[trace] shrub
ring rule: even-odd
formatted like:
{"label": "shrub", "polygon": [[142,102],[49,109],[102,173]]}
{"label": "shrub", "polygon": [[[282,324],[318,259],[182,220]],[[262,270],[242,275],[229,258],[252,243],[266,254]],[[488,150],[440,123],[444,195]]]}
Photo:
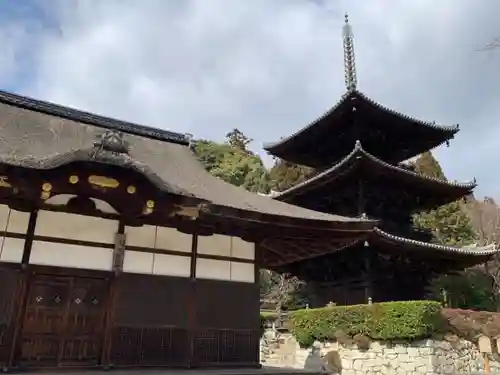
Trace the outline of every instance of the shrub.
{"label": "shrub", "polygon": [[301,346],[310,346],[315,341],[337,340],[343,336],[343,342],[345,338],[364,337],[375,340],[411,340],[428,337],[437,332],[443,331],[444,321],[441,311],[441,305],[434,301],[408,301],[406,302],[397,302],[377,303],[370,305],[334,306],[316,309],[300,310],[291,314],[291,328],[297,340]]}

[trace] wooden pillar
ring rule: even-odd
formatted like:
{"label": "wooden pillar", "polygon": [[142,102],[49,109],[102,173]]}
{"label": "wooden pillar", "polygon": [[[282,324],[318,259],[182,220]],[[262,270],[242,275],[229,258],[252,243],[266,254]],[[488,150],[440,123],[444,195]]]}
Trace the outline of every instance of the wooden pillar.
{"label": "wooden pillar", "polygon": [[101,354],[101,364],[105,370],[112,368],[113,364],[111,358],[111,353],[113,341],[113,329],[115,317],[115,308],[117,297],[117,286],[120,275],[122,273],[126,241],[125,232],[125,224],[123,220],[120,220],[115,238],[115,246],[113,252],[113,273],[110,274],[109,281],[108,298],[105,309],[104,329],[103,342]]}
{"label": "wooden pillar", "polygon": [[20,270],[21,274],[19,282],[17,287],[18,291],[15,303],[15,309],[16,313],[13,318],[13,330],[12,339],[8,361],[3,369],[4,372],[15,365],[16,358],[20,339],[27,300],[29,288],[29,262],[34,236],[37,218],[38,218],[38,208],[33,208],[30,213],[23,251]]}
{"label": "wooden pillar", "polygon": [[357,186],[358,193],[357,212],[358,217],[360,217],[365,214],[365,204],[364,189],[363,180],[360,178],[358,178],[358,188]]}
{"label": "wooden pillar", "polygon": [[256,287],[259,291],[257,294],[258,302],[258,307],[257,311],[258,317],[258,330],[256,330],[255,338],[255,342],[250,343],[256,346],[256,350],[255,367],[260,368],[263,366],[260,363],[260,338],[262,333],[260,323],[261,325],[260,314],[260,270],[261,256],[262,256],[260,247],[256,246],[256,244],[254,241],[254,280]]}
{"label": "wooden pillar", "polygon": [[364,249],[363,254],[364,252],[365,272],[364,278],[365,298],[365,303],[370,303],[375,302],[374,289],[374,255],[373,253],[374,249],[370,247],[369,242],[365,241],[364,245]]}
{"label": "wooden pillar", "polygon": [[187,308],[188,312],[188,342],[189,346],[188,355],[189,356],[187,365],[189,369],[194,365],[195,353],[195,342],[197,333],[196,310],[196,267],[198,251],[198,235],[195,230],[192,236],[191,261],[190,276],[190,294],[188,300],[188,304]]}

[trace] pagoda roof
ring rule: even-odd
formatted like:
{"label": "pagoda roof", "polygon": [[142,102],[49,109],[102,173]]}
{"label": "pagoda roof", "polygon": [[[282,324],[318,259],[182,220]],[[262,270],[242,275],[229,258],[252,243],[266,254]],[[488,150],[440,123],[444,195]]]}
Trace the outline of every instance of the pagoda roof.
{"label": "pagoda roof", "polygon": [[[476,186],[476,182],[450,182],[414,172],[402,166],[393,165],[377,158],[364,149],[360,141],[356,141],[355,145],[351,152],[338,163],[319,174],[282,192],[272,194],[274,199],[297,204],[297,198],[302,199],[307,196],[317,197],[319,188],[325,187],[331,194],[335,195],[338,181],[350,176],[358,176],[362,178],[369,176],[375,177],[375,183],[385,184],[389,183],[407,191],[411,191],[410,200],[419,206],[413,208],[432,208],[458,199],[470,193]],[[356,168],[363,166],[363,172]],[[378,178],[384,175],[384,179]]]}
{"label": "pagoda roof", "polygon": [[[209,212],[215,215],[227,215],[248,220],[278,222],[330,230],[340,229],[365,231],[370,230],[375,225],[374,221],[365,220],[321,213],[291,205],[249,192],[242,188],[231,185],[209,174],[198,160],[190,144],[190,139],[186,135],[109,118],[2,91],[0,91],[0,123],[2,127],[2,134],[0,138],[0,164],[39,170],[53,169],[68,163],[88,161],[113,165],[131,169],[138,171],[148,178],[155,186],[166,193],[188,197],[204,202]],[[95,149],[96,141],[109,131],[119,134],[127,148],[124,153],[102,150],[97,154]]]}
{"label": "pagoda roof", "polygon": [[398,247],[403,247],[407,250],[417,251],[430,250],[434,252],[444,253],[450,255],[485,258],[486,259],[498,252],[497,244],[491,244],[484,246],[471,245],[467,246],[454,246],[423,242],[407,238],[394,235],[384,231],[378,228],[374,228],[374,236],[371,237],[370,241],[381,242],[386,245],[390,245]]}
{"label": "pagoda roof", "polygon": [[293,163],[318,168],[323,168],[331,165],[339,160],[350,151],[348,147],[357,140],[362,141],[368,151],[380,158],[389,162],[397,163],[411,158],[421,153],[436,147],[452,139],[459,130],[458,125],[452,126],[443,126],[413,118],[384,106],[378,103],[356,89],[352,89],[347,91],[335,105],[322,116],[291,135],[276,142],[264,144],[264,148],[268,153]]}

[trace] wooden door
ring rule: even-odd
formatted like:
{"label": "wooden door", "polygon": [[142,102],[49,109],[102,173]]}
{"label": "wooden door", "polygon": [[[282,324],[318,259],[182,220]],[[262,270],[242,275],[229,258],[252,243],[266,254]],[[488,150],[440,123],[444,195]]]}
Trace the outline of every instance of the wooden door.
{"label": "wooden door", "polygon": [[99,363],[104,327],[104,308],[108,290],[107,281],[100,279],[46,275],[35,275],[30,283],[21,335],[21,346],[18,362],[20,366],[43,367],[68,366],[93,366]]}

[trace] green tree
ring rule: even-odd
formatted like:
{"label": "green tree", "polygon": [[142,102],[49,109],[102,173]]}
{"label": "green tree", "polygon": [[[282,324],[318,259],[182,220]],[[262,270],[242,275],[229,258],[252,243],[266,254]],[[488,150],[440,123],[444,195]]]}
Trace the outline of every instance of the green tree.
{"label": "green tree", "polygon": [[237,147],[233,147],[228,143],[218,143],[211,141],[203,140],[199,140],[194,142],[197,155],[199,159],[204,165],[207,171],[213,175],[220,178],[225,181],[236,186],[240,186],[252,192],[261,192],[265,193],[269,192],[269,175],[262,161],[259,156],[250,153]]}
{"label": "green tree", "polygon": [[455,308],[472,309],[486,311],[496,311],[496,300],[495,295],[492,291],[493,283],[491,276],[486,273],[483,268],[476,267],[454,274],[442,275],[432,282],[430,287],[429,294],[431,298],[444,302],[447,307]]}
{"label": "green tree", "polygon": [[[419,229],[430,230],[436,243],[451,245],[467,245],[473,243],[476,238],[476,234],[471,224],[469,216],[463,209],[464,201],[460,200],[442,206],[428,212],[425,212],[414,215],[414,226]],[[413,166],[416,172],[431,177],[446,180],[446,178],[439,163],[434,157],[431,152],[426,152],[415,161]]]}
{"label": "green tree", "polygon": [[227,143],[232,147],[236,149],[238,149],[242,151],[249,152],[248,147],[248,146],[253,140],[244,135],[239,129],[235,128],[233,130],[226,134]]}
{"label": "green tree", "polygon": [[274,165],[269,172],[271,181],[271,189],[278,191],[283,191],[288,189],[299,183],[300,183],[314,176],[316,173],[314,169],[309,167],[293,164],[281,159],[277,159]]}
{"label": "green tree", "polygon": [[[491,310],[495,308],[495,299],[492,292],[492,278],[482,269],[476,267],[457,273],[440,275],[430,284],[429,297],[441,301],[445,295],[447,305],[456,308],[468,308],[482,310]],[[430,211],[414,215],[414,223],[417,228],[430,230],[436,243],[459,246],[469,245],[475,242],[477,238],[477,233],[474,229],[469,215],[464,200],[459,200]],[[419,156],[413,164],[414,171],[437,179],[446,180],[445,175],[439,163],[429,151]]]}
{"label": "green tree", "polygon": [[443,180],[446,180],[444,173],[438,161],[434,157],[430,151],[427,151],[419,156],[414,163],[414,168],[416,172],[427,176]]}

